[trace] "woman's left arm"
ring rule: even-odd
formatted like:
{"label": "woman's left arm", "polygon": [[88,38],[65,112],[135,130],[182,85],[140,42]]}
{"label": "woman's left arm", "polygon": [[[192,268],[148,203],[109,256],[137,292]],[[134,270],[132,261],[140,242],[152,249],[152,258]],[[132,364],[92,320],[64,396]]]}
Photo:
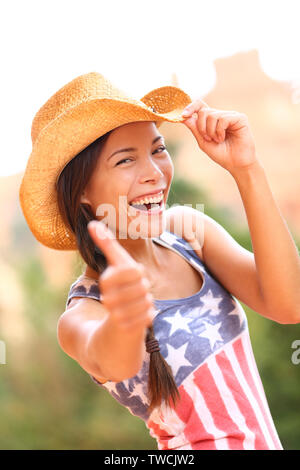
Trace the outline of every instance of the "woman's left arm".
{"label": "woman's left arm", "polygon": [[253,138],[249,126],[247,116],[233,111],[221,111],[210,108],[202,100],[197,100],[187,107],[189,112],[184,122],[194,135],[201,149],[214,161],[230,172],[236,183],[242,199],[246,214],[253,248],[258,286],[267,311],[272,313],[273,319],[281,323],[300,323],[300,260],[298,251],[293,239],[276,203],[269,185],[264,168],[257,157]]}
{"label": "woman's left arm", "polygon": [[242,199],[247,217],[260,287],[268,311],[273,313],[283,323],[294,318],[294,322],[300,322],[300,261],[298,251],[284,219],[281,214],[272,195],[264,169],[259,163],[250,168],[237,172],[234,177]]}

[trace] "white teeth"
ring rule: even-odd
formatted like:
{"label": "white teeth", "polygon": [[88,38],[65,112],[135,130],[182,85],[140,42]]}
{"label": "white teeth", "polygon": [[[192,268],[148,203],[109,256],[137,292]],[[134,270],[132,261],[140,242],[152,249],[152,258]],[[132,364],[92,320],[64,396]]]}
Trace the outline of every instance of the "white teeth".
{"label": "white teeth", "polygon": [[132,204],[136,205],[140,205],[152,203],[157,203],[157,204],[161,202],[163,198],[163,193],[159,196],[158,196],[146,198],[130,203],[132,206]]}

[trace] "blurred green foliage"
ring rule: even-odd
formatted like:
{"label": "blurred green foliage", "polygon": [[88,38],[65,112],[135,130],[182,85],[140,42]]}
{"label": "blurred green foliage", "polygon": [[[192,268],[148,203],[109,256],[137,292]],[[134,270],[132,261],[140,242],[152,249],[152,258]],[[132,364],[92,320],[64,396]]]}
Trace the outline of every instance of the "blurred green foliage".
{"label": "blurred green foliage", "polygon": [[[57,320],[64,310],[70,283],[66,283],[58,290],[49,287],[40,262],[34,250],[19,250],[13,259],[13,265],[25,293],[24,315],[31,328],[30,340],[23,354],[14,354],[16,344],[11,338],[3,338],[7,347],[7,365],[0,365],[1,380],[0,393],[0,449],[7,449],[157,449],[156,441],[151,438],[143,421],[132,415],[111,397],[108,392],[95,384],[84,370],[61,350],[56,337]],[[300,449],[300,428],[299,424],[300,406],[300,365],[293,364],[291,360],[292,351],[291,344],[296,339],[300,339],[300,325],[282,325],[262,317],[242,304],[247,315],[252,346],[273,418],[284,449]],[[220,223],[244,247],[251,250],[251,242],[248,229],[235,226],[230,210],[225,207],[212,207],[206,195],[197,187],[184,180],[174,178],[167,204],[204,204],[205,213]],[[74,273],[80,275],[83,265],[76,259]],[[20,237],[20,228],[18,224],[18,237]]]}

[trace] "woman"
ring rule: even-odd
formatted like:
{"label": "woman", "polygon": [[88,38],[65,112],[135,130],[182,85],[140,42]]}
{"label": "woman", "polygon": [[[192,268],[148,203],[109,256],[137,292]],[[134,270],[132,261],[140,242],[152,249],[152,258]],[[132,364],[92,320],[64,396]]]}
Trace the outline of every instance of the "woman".
{"label": "woman", "polygon": [[[268,406],[251,347],[246,316],[237,298],[263,316],[280,323],[300,323],[299,298],[300,270],[297,249],[272,196],[263,167],[258,159],[246,116],[239,113],[211,109],[201,100],[191,101],[187,94],[174,87],[165,87],[151,92],[138,102],[126,97],[99,74],[87,74],[76,79],[55,94],[36,115],[33,125],[33,150],[20,190],[21,205],[30,228],[40,242],[55,249],[78,249],[87,266],[85,271],[71,286],[65,310],[58,323],[58,340],[63,350],[83,367],[96,384],[104,388],[133,414],[142,418],[161,449],[282,449]],[[194,209],[178,206],[164,211],[173,176],[173,164],[158,128],[163,120],[184,123],[192,132],[202,150],[232,175],[241,194],[248,220],[254,255],[238,245],[222,227],[209,217]],[[47,180],[46,191],[42,189],[41,179]]]}

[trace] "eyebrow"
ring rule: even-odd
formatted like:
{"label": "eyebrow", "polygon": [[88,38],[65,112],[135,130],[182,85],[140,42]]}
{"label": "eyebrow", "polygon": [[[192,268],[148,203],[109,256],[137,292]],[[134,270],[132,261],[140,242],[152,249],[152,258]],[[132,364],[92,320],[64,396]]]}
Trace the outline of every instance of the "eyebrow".
{"label": "eyebrow", "polygon": [[[129,147],[130,148],[126,148],[120,149],[111,154],[110,157],[108,157],[107,161],[115,155],[115,154],[123,152],[127,152],[139,150],[137,148]],[[158,140],[163,139],[163,136],[158,136],[152,141],[152,145],[158,141]]]}

